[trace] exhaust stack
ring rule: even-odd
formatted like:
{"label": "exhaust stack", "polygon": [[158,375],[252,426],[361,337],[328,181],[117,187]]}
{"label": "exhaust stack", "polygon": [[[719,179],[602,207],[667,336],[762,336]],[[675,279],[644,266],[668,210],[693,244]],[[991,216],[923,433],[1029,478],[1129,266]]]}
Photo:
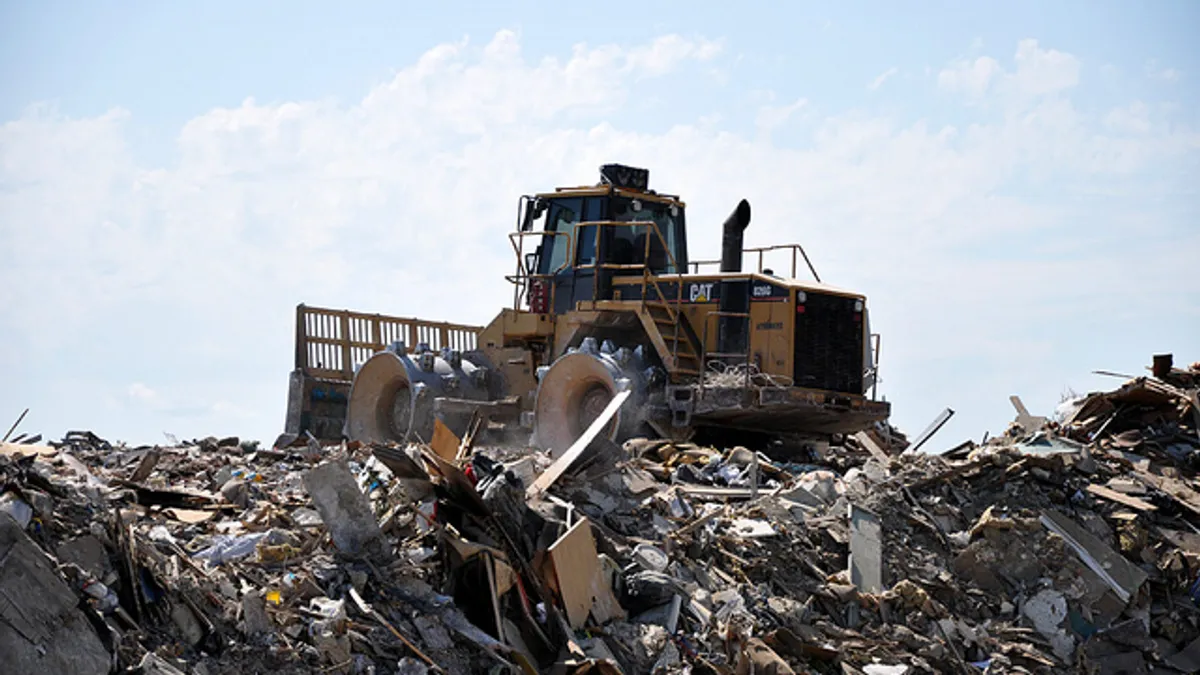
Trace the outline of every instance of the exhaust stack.
{"label": "exhaust stack", "polygon": [[743,246],[743,234],[750,221],[751,215],[750,203],[743,198],[723,224],[722,250],[720,272],[740,272],[742,268]]}
{"label": "exhaust stack", "polygon": [[[720,273],[737,273],[742,271],[743,243],[744,232],[750,221],[751,209],[747,200],[742,199],[723,225]],[[736,316],[719,316],[718,321],[717,351],[723,354],[730,355],[745,353],[749,319]],[[720,287],[719,312],[747,313],[749,308],[749,281],[744,280],[721,280]],[[728,362],[737,362],[731,355],[721,358]]]}

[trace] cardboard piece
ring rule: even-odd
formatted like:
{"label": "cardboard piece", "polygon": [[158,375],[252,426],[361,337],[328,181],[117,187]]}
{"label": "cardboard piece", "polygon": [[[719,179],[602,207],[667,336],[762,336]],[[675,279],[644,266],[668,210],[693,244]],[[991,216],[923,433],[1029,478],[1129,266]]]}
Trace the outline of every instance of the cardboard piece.
{"label": "cardboard piece", "polygon": [[196,510],[181,508],[173,508],[163,511],[174,519],[186,523],[193,524],[210,521],[218,513],[215,511]]}
{"label": "cardboard piece", "polygon": [[587,518],[581,518],[546,551],[570,626],[574,629],[583,628],[590,613],[598,623],[602,624],[612,619],[624,617],[624,613],[602,573],[590,523]]}
{"label": "cardboard piece", "polygon": [[456,458],[460,447],[461,441],[440,419],[435,419],[434,429],[430,445],[436,454],[444,460],[448,462],[453,462]]}

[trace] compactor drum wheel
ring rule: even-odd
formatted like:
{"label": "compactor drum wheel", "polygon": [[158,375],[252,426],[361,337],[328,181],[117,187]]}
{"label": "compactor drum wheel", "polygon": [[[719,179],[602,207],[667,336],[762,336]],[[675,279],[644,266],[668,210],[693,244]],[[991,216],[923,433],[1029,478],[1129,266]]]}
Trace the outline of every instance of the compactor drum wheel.
{"label": "compactor drum wheel", "polygon": [[381,352],[374,355],[364,363],[355,376],[349,399],[346,427],[346,437],[367,442],[399,441],[403,439],[415,422],[414,415],[421,417],[421,411],[414,410],[413,399],[415,392],[404,361],[397,354],[390,352]]}
{"label": "compactor drum wheel", "polygon": [[645,383],[641,350],[618,349],[608,340],[598,349],[594,338],[585,338],[582,345],[555,360],[550,366],[539,369],[540,381],[535,400],[535,419],[536,443],[557,457],[567,450],[589,427],[618,392],[630,387],[634,393],[605,427],[601,436],[618,441],[637,430],[641,423],[637,412],[645,398]]}
{"label": "compactor drum wheel", "polygon": [[351,440],[366,442],[400,442],[418,439],[431,440],[435,420],[434,403],[439,396],[476,400],[489,400],[485,386],[486,369],[446,349],[440,355],[421,345],[411,354],[405,353],[402,343],[372,355],[356,372],[350,391],[344,435]]}

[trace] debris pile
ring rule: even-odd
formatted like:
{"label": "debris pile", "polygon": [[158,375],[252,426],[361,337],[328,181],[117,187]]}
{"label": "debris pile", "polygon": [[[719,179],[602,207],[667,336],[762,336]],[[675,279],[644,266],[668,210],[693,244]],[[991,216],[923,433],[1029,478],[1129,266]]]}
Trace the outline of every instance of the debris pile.
{"label": "debris pile", "polygon": [[488,447],[439,427],[432,444],[266,448],[234,438],[211,438],[165,447],[127,447],[78,431],[51,445],[0,444],[0,645],[8,672],[281,673],[553,673],[567,675],[627,673],[1097,673],[1200,672],[1200,402],[1200,368],[1175,369],[1069,402],[1053,420],[1022,413],[1004,435],[979,444],[968,442],[941,456],[907,452],[907,439],[888,426],[827,442],[758,451],[638,438],[619,446],[594,434],[608,421],[603,414],[573,447],[555,457],[528,449]]}

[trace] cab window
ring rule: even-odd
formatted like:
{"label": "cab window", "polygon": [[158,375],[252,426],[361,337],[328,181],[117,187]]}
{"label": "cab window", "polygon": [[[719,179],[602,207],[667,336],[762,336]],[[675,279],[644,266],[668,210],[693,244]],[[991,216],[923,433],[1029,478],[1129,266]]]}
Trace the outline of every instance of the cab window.
{"label": "cab window", "polygon": [[[547,232],[559,232],[570,234],[574,232],[575,226],[580,220],[582,208],[582,200],[578,198],[551,200],[547,210],[543,230]],[[543,241],[543,249],[538,271],[541,274],[550,274],[563,267],[567,261],[569,241],[567,236],[546,236]]]}
{"label": "cab window", "polygon": [[567,265],[571,243],[575,246],[574,266],[594,264],[596,239],[594,227],[578,228],[579,222],[603,220],[604,216],[606,197],[575,198],[548,199],[549,205],[546,211],[543,230],[547,232],[562,232],[572,236],[549,236],[544,238],[542,254],[539,261],[538,274],[551,274]]}
{"label": "cab window", "polygon": [[658,234],[650,227],[615,228],[618,241],[614,242],[614,254],[630,258],[629,262],[646,265],[653,273],[677,273],[676,267],[671,261],[672,253],[676,262],[682,265],[686,264],[683,237],[683,212],[680,208],[672,215],[670,205],[655,202],[618,198],[613,201],[613,220],[625,222],[640,221],[653,221],[657,226]]}

